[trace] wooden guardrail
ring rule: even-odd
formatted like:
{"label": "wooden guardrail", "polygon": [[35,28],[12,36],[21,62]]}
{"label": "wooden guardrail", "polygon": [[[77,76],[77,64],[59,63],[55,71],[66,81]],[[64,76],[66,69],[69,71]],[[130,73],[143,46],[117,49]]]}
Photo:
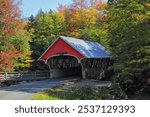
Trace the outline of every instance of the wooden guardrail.
{"label": "wooden guardrail", "polygon": [[1,82],[3,80],[23,80],[30,79],[28,80],[32,79],[30,80],[35,79],[42,79],[49,78],[49,73],[47,72],[0,72],[0,78]]}

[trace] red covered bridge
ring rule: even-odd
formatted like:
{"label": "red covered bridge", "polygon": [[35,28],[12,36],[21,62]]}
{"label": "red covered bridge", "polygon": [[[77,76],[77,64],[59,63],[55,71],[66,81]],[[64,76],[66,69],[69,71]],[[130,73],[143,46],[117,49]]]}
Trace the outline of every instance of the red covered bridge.
{"label": "red covered bridge", "polygon": [[101,44],[93,42],[83,40],[69,37],[61,36],[55,40],[55,42],[41,55],[42,56],[38,59],[43,61],[49,66],[50,70],[50,77],[52,78],[57,77],[61,77],[70,75],[74,75],[81,74],[82,76],[82,78],[96,78],[100,77],[100,75],[111,63],[109,54]]}

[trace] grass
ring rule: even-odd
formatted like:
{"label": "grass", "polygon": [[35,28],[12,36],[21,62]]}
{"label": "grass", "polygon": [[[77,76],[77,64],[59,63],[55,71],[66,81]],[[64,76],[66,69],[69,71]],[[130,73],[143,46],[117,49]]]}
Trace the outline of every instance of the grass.
{"label": "grass", "polygon": [[46,93],[44,92],[40,92],[42,93],[39,93],[31,98],[33,99],[31,100],[62,100],[57,97],[51,96],[50,96]]}
{"label": "grass", "polygon": [[33,100],[61,100],[64,98],[62,97],[63,95],[64,90],[60,87],[62,86],[58,87],[55,87],[51,89],[47,90],[44,91],[39,93],[32,97]]}
{"label": "grass", "polygon": [[69,87],[76,83],[70,82],[68,82],[53,88],[45,91],[43,92],[41,92],[32,97],[33,100],[99,100],[108,98],[110,95],[106,92],[103,90],[96,90],[88,86],[80,87],[76,88],[78,87]]}
{"label": "grass", "polygon": [[[73,82],[68,82],[61,84],[58,86],[51,89],[47,90],[44,91],[39,93],[32,97],[33,100],[112,100],[116,99],[118,100],[123,99],[127,99],[127,97],[125,93],[117,86],[119,85],[113,85],[110,87],[99,87],[93,84],[91,87],[91,85],[87,85],[88,83],[84,85],[80,82],[82,81],[77,81]],[[90,79],[89,82],[91,83]]]}

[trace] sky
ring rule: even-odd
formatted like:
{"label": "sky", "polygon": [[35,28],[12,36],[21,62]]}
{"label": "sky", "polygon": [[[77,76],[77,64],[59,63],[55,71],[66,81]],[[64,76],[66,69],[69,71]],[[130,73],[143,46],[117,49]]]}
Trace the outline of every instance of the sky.
{"label": "sky", "polygon": [[[61,4],[66,5],[64,4],[68,5],[72,3],[72,0],[21,0],[20,8],[22,12],[22,18],[26,18],[31,16],[32,13],[34,16],[38,13],[38,12],[41,8],[43,11],[49,11],[50,9],[55,10],[57,10],[58,5]],[[105,1],[107,0],[102,0]]]}

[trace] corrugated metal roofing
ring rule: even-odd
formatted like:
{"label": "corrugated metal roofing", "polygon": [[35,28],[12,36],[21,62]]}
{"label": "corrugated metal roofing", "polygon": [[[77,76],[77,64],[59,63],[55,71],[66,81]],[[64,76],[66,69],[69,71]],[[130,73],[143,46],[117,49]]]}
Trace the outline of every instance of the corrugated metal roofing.
{"label": "corrugated metal roofing", "polygon": [[105,47],[98,43],[93,42],[89,41],[87,41],[83,40],[70,37],[60,36],[61,40],[62,39],[69,44],[75,49],[85,56],[85,57],[90,58],[106,58],[110,57],[110,56],[109,52],[105,50]]}

